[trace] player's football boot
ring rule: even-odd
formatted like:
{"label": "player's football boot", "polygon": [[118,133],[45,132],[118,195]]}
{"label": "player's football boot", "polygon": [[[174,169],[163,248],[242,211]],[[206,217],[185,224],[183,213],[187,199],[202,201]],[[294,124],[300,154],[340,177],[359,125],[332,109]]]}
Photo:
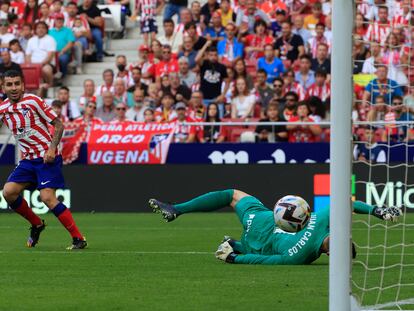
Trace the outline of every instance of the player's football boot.
{"label": "player's football boot", "polygon": [[78,238],[73,238],[73,239],[72,246],[71,244],[68,248],[67,246],[67,250],[77,250],[86,248],[88,244],[87,243],[86,239],[83,237],[82,239]]}
{"label": "player's football boot", "polygon": [[388,221],[389,220],[391,220],[393,222],[397,222],[399,217],[402,215],[402,210],[396,207],[375,207],[372,213],[375,216],[380,219]]}
{"label": "player's football boot", "polygon": [[44,220],[42,220],[42,225],[38,226],[34,226],[30,227],[30,233],[29,237],[27,241],[27,247],[31,248],[36,246],[37,243],[38,245],[40,235],[43,230],[45,229],[46,225]]}
{"label": "player's football boot", "polygon": [[155,199],[150,199],[149,201],[149,205],[153,212],[157,213],[161,213],[162,217],[167,221],[165,222],[170,222],[174,220],[179,216],[179,212],[175,209],[173,205],[161,202]]}

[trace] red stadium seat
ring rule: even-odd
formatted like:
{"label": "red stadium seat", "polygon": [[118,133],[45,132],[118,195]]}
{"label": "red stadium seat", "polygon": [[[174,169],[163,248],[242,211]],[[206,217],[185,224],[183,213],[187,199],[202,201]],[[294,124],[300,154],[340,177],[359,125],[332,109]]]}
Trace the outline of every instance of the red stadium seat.
{"label": "red stadium seat", "polygon": [[29,64],[20,64],[24,77],[25,85],[25,89],[28,90],[35,90],[39,89],[41,77],[41,65]]}

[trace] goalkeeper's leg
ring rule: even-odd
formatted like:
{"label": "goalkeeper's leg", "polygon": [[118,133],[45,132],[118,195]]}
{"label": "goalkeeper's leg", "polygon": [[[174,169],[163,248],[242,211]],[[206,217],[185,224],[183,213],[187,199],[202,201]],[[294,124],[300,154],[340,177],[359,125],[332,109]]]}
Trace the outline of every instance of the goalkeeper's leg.
{"label": "goalkeeper's leg", "polygon": [[247,196],[247,194],[237,190],[229,189],[220,191],[210,192],[197,197],[189,201],[182,203],[173,205],[164,203],[154,199],[149,200],[150,207],[156,212],[161,213],[166,221],[172,221],[182,214],[196,212],[206,212],[218,210],[230,206],[234,207],[243,196]]}

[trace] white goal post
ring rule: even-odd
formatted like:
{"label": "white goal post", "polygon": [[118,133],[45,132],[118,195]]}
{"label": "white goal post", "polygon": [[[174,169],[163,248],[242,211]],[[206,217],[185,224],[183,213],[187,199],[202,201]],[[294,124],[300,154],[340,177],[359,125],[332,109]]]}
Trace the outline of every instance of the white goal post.
{"label": "white goal post", "polygon": [[330,228],[329,289],[329,311],[351,311],[351,288],[350,284],[351,270],[351,177],[351,151],[352,145],[351,136],[351,116],[353,91],[352,72],[353,67],[352,60],[352,35],[354,15],[353,0],[333,0],[332,21],[332,29],[333,35],[331,77],[332,75],[331,92],[331,132],[330,161],[331,187]]}

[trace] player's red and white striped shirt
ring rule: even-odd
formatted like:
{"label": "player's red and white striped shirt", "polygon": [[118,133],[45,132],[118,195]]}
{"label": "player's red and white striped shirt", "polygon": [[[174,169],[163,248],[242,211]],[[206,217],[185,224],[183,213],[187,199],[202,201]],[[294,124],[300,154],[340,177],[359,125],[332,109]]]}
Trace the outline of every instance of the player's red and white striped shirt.
{"label": "player's red and white striped shirt", "polygon": [[386,40],[388,35],[389,34],[391,29],[389,23],[385,24],[379,24],[378,22],[374,22],[374,23],[369,25],[365,38],[366,41],[374,42],[385,43]]}
{"label": "player's red and white striped shirt", "polygon": [[31,94],[25,94],[21,100],[17,103],[13,105],[8,99],[0,104],[0,119],[12,132],[22,153],[23,158],[30,160],[43,157],[45,153],[48,149],[51,142],[51,136],[49,132],[48,125],[50,123],[57,117],[56,113],[40,98]]}
{"label": "player's red and white striped shirt", "polygon": [[304,100],[306,96],[306,94],[305,90],[301,84],[296,82],[294,82],[290,85],[287,85],[284,87],[283,94],[285,94],[288,92],[293,92],[297,94],[299,98],[300,101]]}
{"label": "player's red and white striped shirt", "polygon": [[157,0],[136,0],[136,7],[141,13],[141,20],[145,20],[152,19],[156,16]]}
{"label": "player's red and white striped shirt", "polygon": [[307,93],[307,97],[315,96],[319,98],[323,101],[326,101],[331,95],[331,91],[330,84],[327,82],[326,82],[321,86],[316,85],[316,83],[312,84],[310,88],[308,89]]}

